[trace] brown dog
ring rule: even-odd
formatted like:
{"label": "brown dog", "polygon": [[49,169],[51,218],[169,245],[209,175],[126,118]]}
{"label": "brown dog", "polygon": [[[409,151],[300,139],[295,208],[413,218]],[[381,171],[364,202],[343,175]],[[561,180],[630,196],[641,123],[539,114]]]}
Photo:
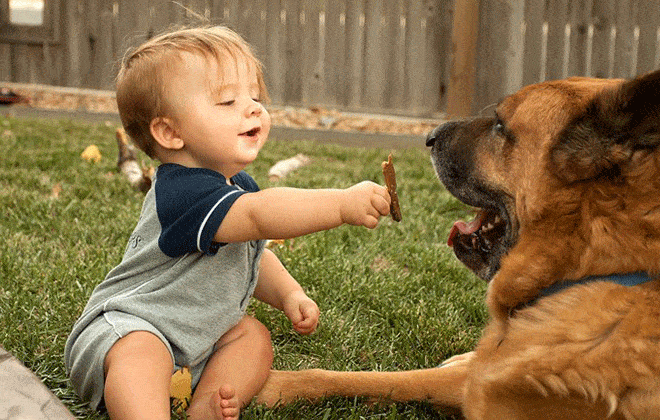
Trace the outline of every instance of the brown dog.
{"label": "brown dog", "polygon": [[274,371],[258,399],[268,404],[331,395],[386,397],[396,401],[423,400],[443,406],[460,408],[468,419],[660,419],[660,248],[660,71],[631,81],[576,78],[530,85],[499,103],[495,117],[448,123],[435,129],[427,138],[436,172],[448,190],[463,202],[479,209],[475,221],[455,223],[448,240],[458,258],[489,283],[487,303],[491,319],[475,352],[455,357],[439,368],[401,372],[335,372],[320,370],[293,372]]}

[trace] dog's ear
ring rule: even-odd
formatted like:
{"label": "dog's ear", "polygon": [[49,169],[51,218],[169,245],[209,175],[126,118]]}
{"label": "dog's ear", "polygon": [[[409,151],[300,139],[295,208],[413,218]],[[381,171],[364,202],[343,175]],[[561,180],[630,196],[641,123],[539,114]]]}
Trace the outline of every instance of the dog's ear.
{"label": "dog's ear", "polygon": [[619,174],[624,165],[628,162],[635,151],[654,148],[660,145],[660,70],[626,82],[616,88],[603,90],[587,107],[586,111],[567,126],[559,136],[559,140],[551,151],[550,157],[552,170],[559,178],[569,182],[591,179],[602,176],[610,176]]}

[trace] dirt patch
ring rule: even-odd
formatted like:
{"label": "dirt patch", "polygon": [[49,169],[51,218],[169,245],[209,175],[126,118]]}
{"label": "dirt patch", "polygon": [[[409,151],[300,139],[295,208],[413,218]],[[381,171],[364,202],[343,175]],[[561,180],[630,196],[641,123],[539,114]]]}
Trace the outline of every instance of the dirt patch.
{"label": "dirt patch", "polygon": [[[373,133],[380,133],[414,135],[424,135],[445,120],[441,119],[420,119],[381,115],[347,113],[321,107],[300,108],[269,105],[268,108],[274,125],[289,127]],[[116,113],[117,111],[114,92],[83,89],[62,88],[42,85],[10,84],[0,84],[12,92],[25,98],[27,102],[11,105],[17,107],[27,107],[50,110],[63,110],[82,111],[94,113]]]}

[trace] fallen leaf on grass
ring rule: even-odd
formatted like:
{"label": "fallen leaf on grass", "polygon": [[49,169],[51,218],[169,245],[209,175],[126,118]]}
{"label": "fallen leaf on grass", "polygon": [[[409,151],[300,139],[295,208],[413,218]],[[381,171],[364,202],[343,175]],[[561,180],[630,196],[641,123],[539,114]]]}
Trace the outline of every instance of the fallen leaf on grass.
{"label": "fallen leaf on grass", "polygon": [[51,192],[51,198],[56,199],[58,199],[62,190],[61,184],[59,183],[58,183],[54,185]]}
{"label": "fallen leaf on grass", "polygon": [[97,163],[100,162],[100,161],[102,157],[99,148],[95,145],[89,145],[81,154],[81,158],[89,162]]}
{"label": "fallen leaf on grass", "polygon": [[310,163],[311,159],[307,156],[303,154],[299,154],[291,158],[279,161],[275,165],[271,167],[268,173],[269,180],[274,181],[281,179],[285,177],[289,174],[297,169]]}
{"label": "fallen leaf on grass", "polygon": [[150,189],[155,170],[152,166],[146,167],[142,167],[137,161],[137,150],[130,141],[128,136],[122,128],[116,129],[116,137],[119,151],[118,160],[118,167],[122,173],[126,176],[130,184],[135,188],[145,193]]}
{"label": "fallen leaf on grass", "polygon": [[170,396],[173,400],[172,403],[174,408],[178,410],[184,410],[187,408],[192,395],[192,376],[188,367],[184,367],[176,371],[172,376],[170,386]]}
{"label": "fallen leaf on grass", "polygon": [[384,271],[388,269],[392,266],[392,264],[389,260],[384,257],[380,255],[376,256],[370,265],[371,270],[375,272],[380,272]]}
{"label": "fallen leaf on grass", "polygon": [[278,239],[268,240],[266,244],[266,247],[270,249],[275,249],[279,247],[284,247],[288,245],[288,249],[292,251],[295,241],[294,237],[293,239],[288,239],[286,240],[282,239]]}
{"label": "fallen leaf on grass", "polygon": [[284,246],[285,242],[285,240],[281,239],[275,239],[273,240],[269,240],[266,245],[268,249],[269,248],[274,248],[280,246]]}

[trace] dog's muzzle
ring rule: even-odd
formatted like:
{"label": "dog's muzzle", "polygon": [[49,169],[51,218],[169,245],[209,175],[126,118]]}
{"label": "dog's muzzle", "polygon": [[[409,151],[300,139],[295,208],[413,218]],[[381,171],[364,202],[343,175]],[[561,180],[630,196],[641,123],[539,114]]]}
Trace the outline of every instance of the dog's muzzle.
{"label": "dog's muzzle", "polygon": [[428,147],[434,147],[438,142],[438,146],[444,143],[450,138],[452,134],[460,124],[459,122],[448,122],[437,127],[430,132],[427,136],[425,145]]}

